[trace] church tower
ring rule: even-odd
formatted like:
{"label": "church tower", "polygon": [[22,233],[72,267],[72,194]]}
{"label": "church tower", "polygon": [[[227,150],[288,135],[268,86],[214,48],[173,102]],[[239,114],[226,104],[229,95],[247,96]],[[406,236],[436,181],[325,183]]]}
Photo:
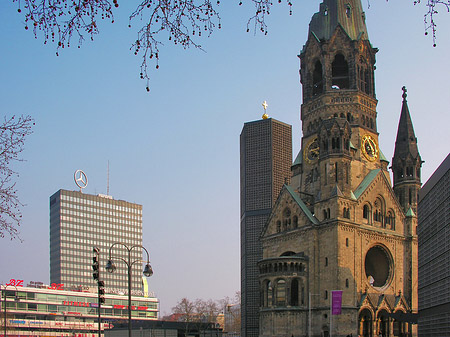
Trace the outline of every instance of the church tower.
{"label": "church tower", "polygon": [[419,152],[412,122],[407,102],[407,90],[403,86],[403,100],[401,114],[398,129],[392,166],[394,185],[394,191],[399,201],[405,212],[411,208],[413,212],[417,212],[418,198],[418,194],[421,187],[421,171],[422,161]]}
{"label": "church tower", "polygon": [[[403,314],[417,313],[417,251],[416,218],[417,192],[420,187],[420,159],[405,96],[403,105],[392,168],[405,173],[400,179],[394,177],[394,190],[388,169],[389,163],[379,148],[374,74],[376,49],[370,43],[360,0],[324,0],[310,22],[308,39],[300,53],[300,76],[303,92],[303,103],[301,107],[302,132],[301,149],[291,168],[291,184],[284,184],[261,235],[263,258],[258,264],[260,285],[260,336],[348,336],[405,336],[407,332],[415,336],[416,328],[401,318]],[[340,315],[331,314],[331,298],[335,290],[341,291],[342,302]],[[415,194],[411,199],[400,200],[396,197],[407,191]],[[412,167],[415,171],[412,178],[405,177]]]}

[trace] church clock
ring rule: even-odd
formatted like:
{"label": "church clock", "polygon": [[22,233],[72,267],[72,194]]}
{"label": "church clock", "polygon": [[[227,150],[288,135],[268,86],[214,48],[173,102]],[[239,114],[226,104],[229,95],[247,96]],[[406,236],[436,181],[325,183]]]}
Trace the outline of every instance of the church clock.
{"label": "church clock", "polygon": [[319,144],[317,138],[314,138],[308,143],[305,149],[304,156],[304,160],[309,163],[313,163],[318,159],[319,155]]}
{"label": "church clock", "polygon": [[379,152],[378,146],[376,141],[373,137],[369,135],[365,135],[362,139],[361,145],[361,149],[365,157],[370,161],[374,161],[378,158]]}

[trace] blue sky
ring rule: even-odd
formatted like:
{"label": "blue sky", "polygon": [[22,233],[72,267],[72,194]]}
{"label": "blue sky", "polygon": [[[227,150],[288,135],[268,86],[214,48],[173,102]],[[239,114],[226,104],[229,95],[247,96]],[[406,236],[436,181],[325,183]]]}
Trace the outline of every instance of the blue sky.
{"label": "blue sky", "polygon": [[[110,194],[115,198],[143,204],[144,214],[144,244],[150,251],[154,273],[149,283],[161,301],[162,314],[168,313],[181,297],[211,299],[233,296],[240,287],[239,172],[239,136],[243,123],[260,118],[263,112],[261,102],[267,100],[271,117],[293,125],[294,158],[299,150],[301,137],[299,63],[297,56],[306,40],[310,18],[318,10],[320,1],[294,2],[292,17],[286,4],[275,5],[268,19],[269,35],[246,33],[246,22],[252,14],[251,7],[238,6],[238,1],[221,1],[222,30],[200,41],[206,51],[186,50],[168,43],[160,50],[160,69],[151,73],[150,94],[145,91],[145,82],[139,79],[140,60],[129,49],[137,31],[127,28],[131,4],[120,4],[114,24],[103,23],[94,42],[87,41],[80,49],[72,47],[55,56],[55,45],[46,45],[25,29],[16,5],[4,0],[0,5],[0,115],[31,114],[35,119],[36,125],[23,154],[26,161],[15,166],[20,174],[17,186],[24,203],[22,233],[23,243],[2,239],[0,247],[0,284],[12,278],[49,282],[49,197],[60,188],[74,190],[73,174],[76,169],[84,169],[90,181],[86,193],[106,193],[108,160],[110,164]],[[450,21],[447,13],[439,14],[437,47],[433,49],[431,36],[424,36],[424,5],[413,6],[413,2],[373,0],[369,9],[363,0],[371,44],[381,50],[377,55],[376,86],[378,105],[378,126],[381,148],[388,160],[392,158],[401,105],[402,85],[407,86],[409,105],[422,159],[424,183],[448,153],[450,116],[447,103],[450,47]]]}

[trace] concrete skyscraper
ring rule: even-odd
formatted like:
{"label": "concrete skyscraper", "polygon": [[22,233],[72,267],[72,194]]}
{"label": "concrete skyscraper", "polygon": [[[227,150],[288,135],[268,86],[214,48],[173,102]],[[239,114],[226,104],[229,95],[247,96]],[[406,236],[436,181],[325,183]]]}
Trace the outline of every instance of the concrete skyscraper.
{"label": "concrete skyscraper", "polygon": [[257,263],[262,258],[262,247],[259,239],[264,225],[270,213],[277,196],[284,183],[289,181],[291,175],[290,170],[292,163],[292,133],[291,126],[270,118],[256,121],[245,123],[240,136],[241,226],[241,314],[242,337],[258,336],[258,327],[260,299]]}
{"label": "concrete skyscraper", "polygon": [[418,291],[419,297],[419,335],[429,337],[450,336],[450,153],[419,192],[420,199],[418,204],[419,214],[418,218],[419,256],[419,286]]}
{"label": "concrete skyscraper", "polygon": [[[140,205],[120,200],[115,200],[109,195],[90,195],[75,191],[59,190],[50,197],[50,283],[63,284],[66,290],[91,288],[96,289],[97,285],[92,276],[93,249],[94,245],[100,249],[100,263],[101,277],[105,282],[105,289],[107,293],[124,294],[128,292],[127,269],[120,261],[116,261],[117,269],[114,273],[107,273],[104,268],[108,259],[109,247],[115,242],[121,242],[130,247],[134,245],[142,245],[142,206]],[[137,262],[133,267],[132,288],[132,295],[143,295],[142,264]],[[129,258],[126,250],[117,245],[113,251],[114,255]],[[142,260],[142,249],[135,249],[130,253],[133,260]]]}

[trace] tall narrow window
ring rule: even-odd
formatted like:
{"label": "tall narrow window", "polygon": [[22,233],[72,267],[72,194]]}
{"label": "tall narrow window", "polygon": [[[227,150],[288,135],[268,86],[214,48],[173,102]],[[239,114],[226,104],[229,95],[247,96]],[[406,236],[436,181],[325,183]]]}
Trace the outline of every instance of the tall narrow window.
{"label": "tall narrow window", "polygon": [[313,73],[313,96],[317,95],[323,92],[323,82],[322,65],[320,61],[316,61]]}
{"label": "tall narrow window", "polygon": [[291,288],[290,305],[293,306],[298,306],[299,304],[299,286],[297,278],[291,281]]}
{"label": "tall narrow window", "polygon": [[338,182],[338,164],[336,161],[335,166],[335,182]]}
{"label": "tall narrow window", "polygon": [[332,64],[332,86],[336,86],[340,89],[348,89],[349,87],[349,73],[348,64],[345,58],[342,54],[337,54]]}
{"label": "tall narrow window", "polygon": [[369,206],[367,204],[363,206],[363,218],[369,220],[370,212]]}
{"label": "tall narrow window", "polygon": [[412,190],[410,187],[409,192],[409,199],[408,197],[409,201],[409,205],[413,204],[412,203]]}
{"label": "tall narrow window", "polygon": [[366,94],[370,95],[371,93],[370,78],[369,71],[366,69],[364,73],[365,90],[363,90]]}

